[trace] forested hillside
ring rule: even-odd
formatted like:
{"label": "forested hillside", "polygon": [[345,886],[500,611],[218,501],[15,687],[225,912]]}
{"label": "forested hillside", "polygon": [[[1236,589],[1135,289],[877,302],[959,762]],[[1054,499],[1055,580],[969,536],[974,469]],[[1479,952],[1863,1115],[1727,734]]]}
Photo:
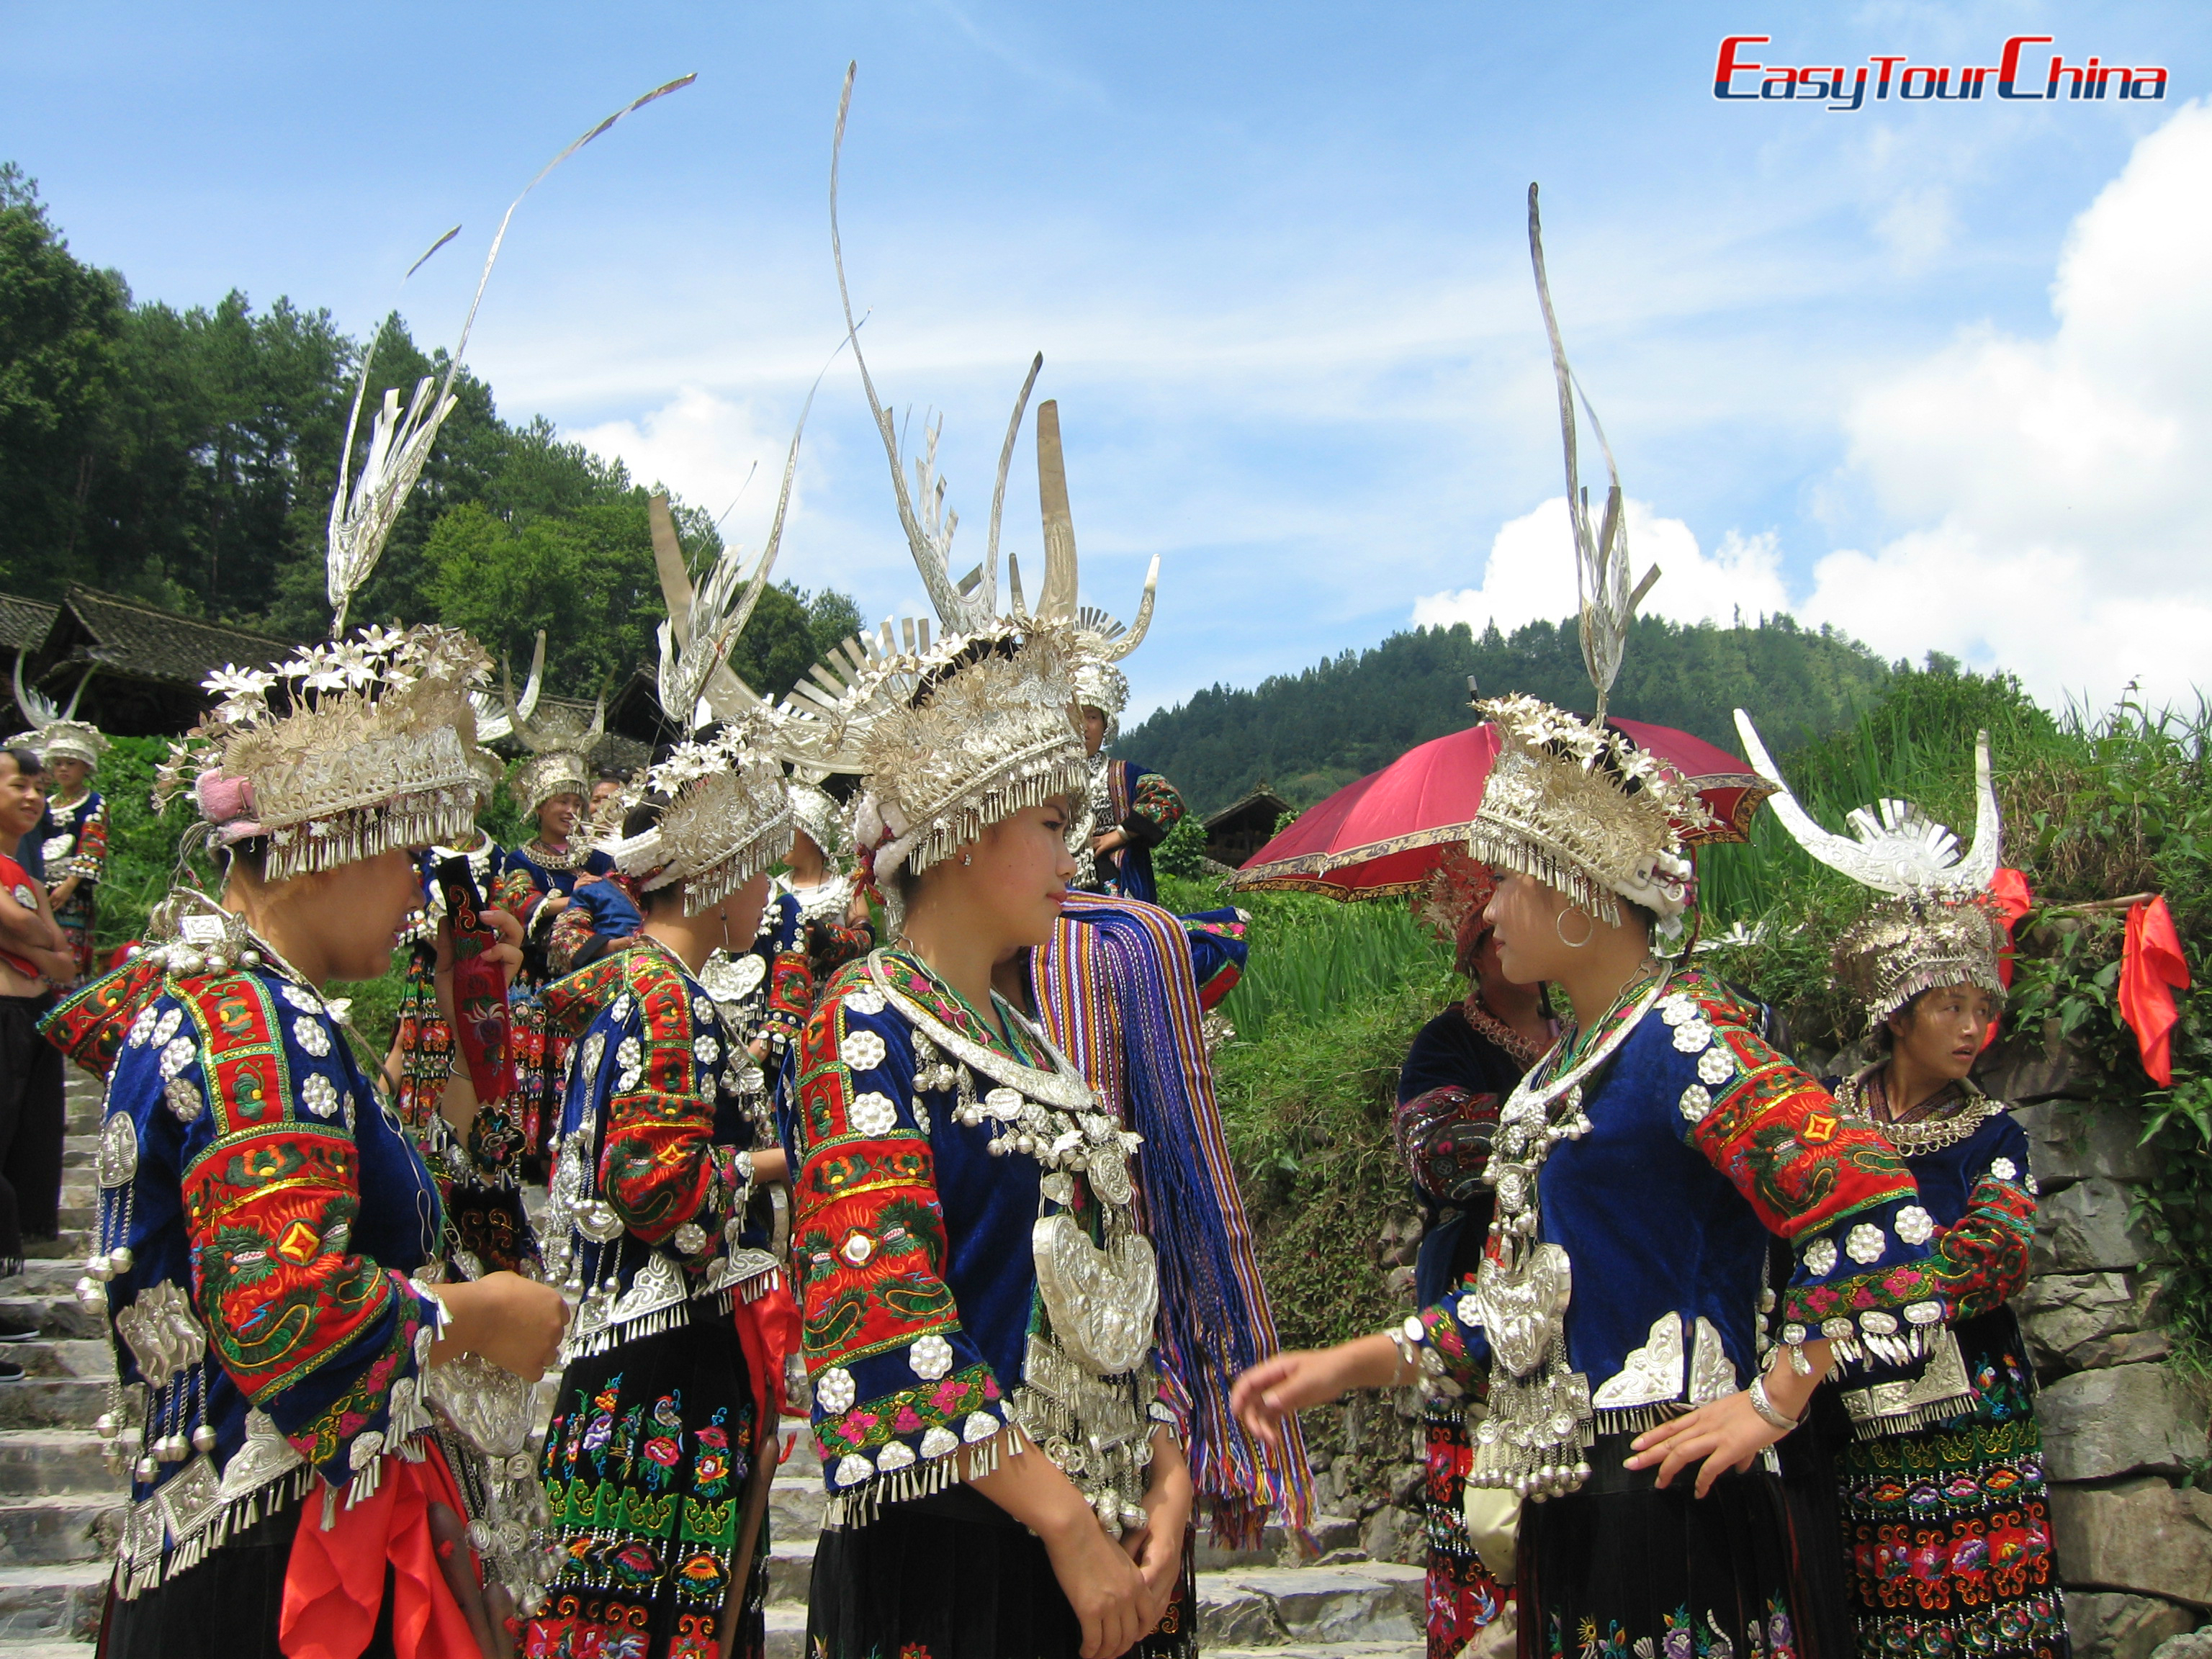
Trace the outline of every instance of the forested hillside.
{"label": "forested hillside", "polygon": [[[51,599],[70,581],[301,640],[321,636],[328,623],[323,565],[325,526],[341,441],[364,345],[338,330],[329,313],[280,299],[259,310],[235,290],[214,307],[184,309],[134,297],[123,275],[79,261],[21,170],[0,162],[0,590]],[[662,606],[650,551],[646,489],[622,468],[562,439],[543,417],[514,423],[499,416],[490,387],[464,368],[453,385],[459,400],[371,582],[352,607],[359,619],[441,620],[467,628],[492,647],[526,659],[534,629],[549,631],[549,684],[584,696],[650,659]],[[787,690],[819,652],[858,625],[851,601],[832,592],[807,596],[788,587],[765,598],[737,653],[737,667],[765,690]],[[425,356],[396,314],[376,341],[368,403],[446,368],[444,350]],[[696,567],[720,549],[710,510],[677,503],[677,518]]]}
{"label": "forested hillside", "polygon": [[[1594,703],[1574,622],[1531,623],[1506,636],[1493,625],[1478,639],[1466,625],[1397,633],[1377,646],[1241,690],[1217,685],[1127,731],[1116,750],[1167,775],[1200,812],[1228,804],[1263,778],[1290,801],[1303,806],[1394,759],[1409,747],[1473,722],[1467,686],[1471,675],[1484,696],[1526,691],[1585,714]],[[1860,643],[1829,630],[1809,631],[1784,616],[1726,628],[1638,619],[1609,706],[1612,713],[1684,729],[1735,753],[1730,710],[1740,704],[1753,711],[1771,741],[1787,747],[1850,722],[1887,684],[1893,670]]]}

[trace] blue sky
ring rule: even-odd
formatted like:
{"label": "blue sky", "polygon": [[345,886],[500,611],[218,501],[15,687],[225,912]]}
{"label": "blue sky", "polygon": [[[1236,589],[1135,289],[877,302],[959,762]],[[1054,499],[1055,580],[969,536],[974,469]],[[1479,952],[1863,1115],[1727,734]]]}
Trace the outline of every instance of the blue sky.
{"label": "blue sky", "polygon": [[[1129,663],[1139,708],[1370,644],[1416,617],[1519,620],[1571,609],[1555,405],[1527,260],[1523,192],[1541,180],[1553,288],[1571,354],[1620,455],[1637,552],[1666,568],[1652,606],[1683,617],[1790,607],[1904,655],[1934,647],[2019,669],[2042,696],[2109,700],[2130,678],[2167,696],[2209,679],[2212,366],[2212,116],[2203,107],[2212,18],[2201,4],[1336,6],[836,3],[802,5],[233,7],[0,3],[0,151],[36,176],[76,251],[173,304],[289,295],[364,330],[422,246],[457,219],[462,237],[409,285],[401,306],[424,343],[451,337],[505,202],[559,145],[639,91],[690,70],[699,82],[611,132],[549,179],[520,211],[469,353],[511,417],[538,413],[719,512],[762,462],[725,528],[757,540],[805,388],[842,337],[823,201],[837,90],[848,58],[860,65],[845,156],[844,241],[870,363],[888,400],[945,416],[939,463],[978,557],[1006,412],[1033,350],[1047,357],[1038,396],[1060,398],[1086,599],[1128,614],[1149,556],[1164,563],[1152,641]],[[2065,60],[2166,66],[2163,102],[1875,104],[1856,113],[1711,97],[1715,49],[1729,33],[1767,33],[1759,62],[1994,64],[2007,35],[2051,34]],[[921,605],[850,359],[833,368],[810,428],[779,574],[854,592],[871,616]],[[1036,548],[1034,465],[1024,445],[1008,495],[1006,545]]]}

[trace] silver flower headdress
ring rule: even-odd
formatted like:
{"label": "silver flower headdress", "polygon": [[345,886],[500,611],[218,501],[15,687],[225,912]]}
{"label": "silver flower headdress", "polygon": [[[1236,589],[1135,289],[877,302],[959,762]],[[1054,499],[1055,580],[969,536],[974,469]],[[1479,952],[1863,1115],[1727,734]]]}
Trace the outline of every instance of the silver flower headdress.
{"label": "silver flower headdress", "polygon": [[1835,976],[1867,1012],[1869,1030],[1927,989],[1963,984],[1978,986],[2002,1002],[2006,989],[1998,969],[2007,935],[1990,890],[2001,858],[2002,827],[1995,793],[1987,732],[1978,733],[1976,754],[1977,817],[1973,843],[1962,853],[1956,836],[1913,803],[1887,798],[1849,813],[1850,837],[1825,830],[1791,794],[1746,711],[1737,709],[1734,719],[1753,768],[1776,789],[1771,803],[1780,821],[1807,854],[1871,890],[1876,896],[1838,938],[1832,954]]}
{"label": "silver flower headdress", "polygon": [[949,558],[957,514],[945,510],[945,484],[934,470],[938,424],[927,424],[910,495],[895,423],[878,395],[858,342],[837,230],[838,165],[854,76],[848,68],[838,113],[830,183],[832,244],[848,337],[890,469],[900,524],[944,631],[933,639],[929,621],[885,622],[876,636],[849,639],[796,687],[779,736],[783,750],[798,766],[860,774],[863,787],[853,814],[856,842],[872,854],[874,874],[888,901],[897,902],[896,874],[922,872],[1015,811],[1085,789],[1089,775],[1073,711],[1077,652],[1072,531],[1060,556],[1048,532],[1045,588],[1036,614],[997,614],[997,550],[1006,483],[1023,412],[1042,363],[1036,356],[1024,381],[1001,452],[985,561],[956,582]]}
{"label": "silver flower headdress", "polygon": [[[360,477],[353,477],[350,460],[376,343],[365,356],[349,418],[329,521],[325,581],[334,616],[330,641],[307,647],[271,671],[228,665],[203,683],[222,702],[176,745],[157,776],[156,801],[164,804],[189,786],[215,840],[226,845],[265,836],[270,848],[264,872],[273,880],[319,872],[396,848],[457,842],[471,834],[484,781],[477,738],[477,709],[490,660],[464,633],[430,625],[396,631],[373,626],[345,637],[349,604],[370,574],[456,399],[450,390],[508,224],[525,195],[562,161],[631,112],[691,81],[688,76],[643,95],[578,137],[543,168],[509,207],[489,251],[461,335],[434,395],[429,375],[420,380],[403,414],[394,389],[374,416]],[[407,275],[453,240],[458,227],[437,240]]]}
{"label": "silver flower headdress", "polygon": [[88,665],[82,674],[65,708],[27,684],[23,676],[24,653],[19,647],[14,670],[15,700],[33,729],[9,739],[9,746],[28,747],[47,764],[57,759],[76,759],[95,771],[100,758],[112,744],[93,723],[76,719],[81,699],[97,665]]}
{"label": "silver flower headdress", "polygon": [[[1631,587],[1622,489],[1608,443],[1567,362],[1548,289],[1534,185],[1528,197],[1532,265],[1552,350],[1562,422],[1569,514],[1575,546],[1583,655],[1596,695],[1595,715],[1588,720],[1527,695],[1493,699],[1478,705],[1499,732],[1502,749],[1491,773],[1470,835],[1470,854],[1494,868],[1526,873],[1568,895],[1590,915],[1617,922],[1619,897],[1653,911],[1663,935],[1674,937],[1692,896],[1685,838],[1711,830],[1714,821],[1692,786],[1604,720],[1637,605],[1660,574],[1655,566]],[[1602,519],[1594,526],[1578,474],[1575,405],[1579,398],[1605,453],[1610,483]]]}

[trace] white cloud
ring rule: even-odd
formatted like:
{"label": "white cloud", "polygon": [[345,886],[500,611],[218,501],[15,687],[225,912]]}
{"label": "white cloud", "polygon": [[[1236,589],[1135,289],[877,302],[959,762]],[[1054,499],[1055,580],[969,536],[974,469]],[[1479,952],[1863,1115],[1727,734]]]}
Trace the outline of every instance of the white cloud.
{"label": "white cloud", "polygon": [[[1779,572],[1779,550],[1771,533],[1744,538],[1731,531],[1710,557],[1700,550],[1695,533],[1680,520],[1657,517],[1649,504],[1629,496],[1626,504],[1627,542],[1633,579],[1656,562],[1662,574],[1639,607],[1642,612],[1681,622],[1731,622],[1739,609],[1747,618],[1790,608]],[[1534,619],[1555,621],[1575,613],[1577,604],[1572,544],[1564,495],[1502,526],[1494,537],[1480,586],[1417,598],[1412,618],[1417,626],[1445,626],[1465,621],[1479,635],[1492,620],[1505,633]]]}
{"label": "white cloud", "polygon": [[2212,165],[2212,112],[2194,102],[2138,143],[2127,165],[2072,225],[2052,286],[2053,332],[2024,339],[1980,328],[1863,393],[1847,416],[1851,474],[1905,530],[1873,552],[1840,550],[1819,561],[1803,615],[1847,629],[1889,655],[1943,649],[1972,662],[2010,666],[2046,702],[2081,696],[2101,706],[2134,679],[2154,699],[2185,698],[2212,660],[2212,217],[2189,209]]}
{"label": "white cloud", "polygon": [[[764,501],[771,510],[791,434],[774,428],[748,404],[738,403],[695,386],[686,386],[670,402],[635,421],[619,420],[576,430],[569,435],[598,455],[622,459],[637,483],[665,484],[687,503],[720,516],[743,492],[749,506]],[[795,506],[805,468],[794,485]]]}

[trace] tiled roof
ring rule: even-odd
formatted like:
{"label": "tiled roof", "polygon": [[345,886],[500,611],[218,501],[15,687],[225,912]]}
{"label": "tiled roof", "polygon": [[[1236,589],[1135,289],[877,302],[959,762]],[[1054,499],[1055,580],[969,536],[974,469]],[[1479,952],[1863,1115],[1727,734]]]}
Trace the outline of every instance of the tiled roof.
{"label": "tiled roof", "polygon": [[0,649],[34,651],[42,643],[57,612],[58,606],[13,595],[0,593]]}
{"label": "tiled roof", "polygon": [[196,687],[208,672],[224,665],[264,665],[292,653],[291,641],[226,624],[182,617],[133,601],[72,585],[63,600],[95,643],[78,649],[96,661],[148,678],[172,681]]}

